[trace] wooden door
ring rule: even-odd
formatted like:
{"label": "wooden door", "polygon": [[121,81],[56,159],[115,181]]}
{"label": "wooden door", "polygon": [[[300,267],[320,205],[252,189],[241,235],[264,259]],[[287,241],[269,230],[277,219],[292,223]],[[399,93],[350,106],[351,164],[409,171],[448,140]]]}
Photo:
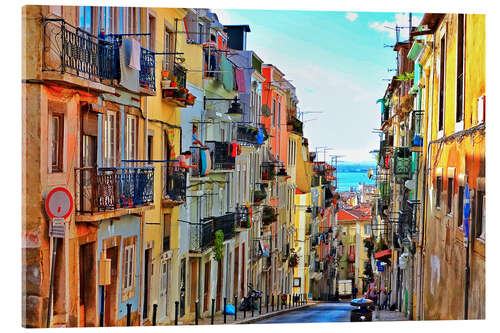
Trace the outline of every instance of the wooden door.
{"label": "wooden door", "polygon": [[144,261],[144,286],[143,297],[144,295],[143,304],[143,319],[144,319],[148,318],[149,310],[150,296],[151,282],[150,284],[151,276],[151,254],[152,250],[148,248],[145,252]]}
{"label": "wooden door", "polygon": [[205,263],[204,284],[204,289],[203,300],[204,304],[203,308],[203,312],[208,311],[208,304],[212,302],[209,298],[210,292],[210,285],[211,265],[211,261],[209,261]]}
{"label": "wooden door", "polygon": [[116,322],[117,310],[117,296],[118,288],[117,290],[118,282],[118,268],[119,248],[116,246],[106,249],[106,258],[111,259],[111,281],[110,285],[106,286],[104,324],[106,326],[115,326]]}
{"label": "wooden door", "polygon": [[235,248],[235,256],[234,271],[233,288],[233,292],[236,297],[238,294],[238,280],[239,262],[239,248],[237,245]]}
{"label": "wooden door", "polygon": [[80,294],[80,318],[79,327],[88,327],[95,326],[96,322],[97,309],[96,302],[96,273],[95,250],[95,242],[80,245],[79,252],[79,266],[80,284],[79,288]]}
{"label": "wooden door", "polygon": [[193,313],[195,312],[195,304],[197,297],[198,274],[197,269],[197,261],[195,260],[191,260],[190,263],[190,287],[189,291],[190,299],[190,312]]}
{"label": "wooden door", "polygon": [[[245,250],[245,243],[242,243],[241,265],[241,280],[240,285],[241,297],[244,297],[246,288],[245,287]],[[258,286],[252,286],[255,288]]]}

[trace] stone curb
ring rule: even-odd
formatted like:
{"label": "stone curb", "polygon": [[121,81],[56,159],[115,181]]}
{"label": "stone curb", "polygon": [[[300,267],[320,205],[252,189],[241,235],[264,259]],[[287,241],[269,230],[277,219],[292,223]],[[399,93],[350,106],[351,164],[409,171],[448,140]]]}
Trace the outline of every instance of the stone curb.
{"label": "stone curb", "polygon": [[232,324],[249,324],[258,321],[266,319],[286,313],[290,312],[304,309],[309,307],[313,305],[315,305],[315,303],[309,303],[304,305],[293,308],[282,310],[264,314],[257,317],[251,318],[234,323]]}

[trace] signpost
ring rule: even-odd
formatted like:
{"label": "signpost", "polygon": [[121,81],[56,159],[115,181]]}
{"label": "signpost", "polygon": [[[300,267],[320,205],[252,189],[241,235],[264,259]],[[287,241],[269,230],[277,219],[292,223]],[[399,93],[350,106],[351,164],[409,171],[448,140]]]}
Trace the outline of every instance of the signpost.
{"label": "signpost", "polygon": [[464,222],[463,227],[464,245],[466,253],[465,281],[465,288],[464,311],[464,319],[467,320],[468,318],[468,297],[470,278],[469,250],[469,245],[470,223],[469,219],[470,213],[470,192],[468,184],[466,182],[465,186],[464,191],[463,218]]}
{"label": "signpost", "polygon": [[49,227],[49,237],[53,238],[52,251],[52,258],[50,276],[49,298],[48,302],[47,323],[47,328],[50,328],[50,321],[52,306],[54,272],[57,252],[58,238],[65,238],[65,219],[71,214],[73,207],[73,199],[69,191],[62,187],[58,187],[51,190],[48,194],[45,200],[45,206],[46,212],[51,219]]}

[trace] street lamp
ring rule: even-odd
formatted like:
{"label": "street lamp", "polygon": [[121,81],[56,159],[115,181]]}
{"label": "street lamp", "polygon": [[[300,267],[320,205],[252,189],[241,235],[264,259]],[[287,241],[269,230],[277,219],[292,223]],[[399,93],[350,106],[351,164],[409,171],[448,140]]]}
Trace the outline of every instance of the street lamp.
{"label": "street lamp", "polygon": [[204,109],[206,109],[206,101],[214,101],[212,100],[219,101],[233,101],[226,114],[232,117],[237,118],[241,117],[243,114],[243,110],[241,109],[241,105],[238,101],[238,97],[236,95],[235,97],[230,99],[228,98],[208,98],[204,95]]}

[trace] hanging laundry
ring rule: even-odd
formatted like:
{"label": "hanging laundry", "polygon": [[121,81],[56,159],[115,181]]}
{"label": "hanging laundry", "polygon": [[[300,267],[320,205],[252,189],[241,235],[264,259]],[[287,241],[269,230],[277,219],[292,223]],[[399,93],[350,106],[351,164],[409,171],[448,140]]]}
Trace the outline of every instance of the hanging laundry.
{"label": "hanging laundry", "polygon": [[243,70],[236,68],[235,69],[235,74],[238,91],[239,92],[243,93],[246,92],[245,79],[244,73]]}
{"label": "hanging laundry", "polygon": [[138,71],[140,71],[140,60],[141,48],[140,44],[135,38],[131,39],[131,48],[130,61],[128,65],[129,67]]}
{"label": "hanging laundry", "polygon": [[120,65],[120,85],[125,88],[131,91],[135,92],[139,92],[139,71],[133,69],[129,67],[132,45],[131,41],[125,37],[122,41],[122,44],[119,49]]}

